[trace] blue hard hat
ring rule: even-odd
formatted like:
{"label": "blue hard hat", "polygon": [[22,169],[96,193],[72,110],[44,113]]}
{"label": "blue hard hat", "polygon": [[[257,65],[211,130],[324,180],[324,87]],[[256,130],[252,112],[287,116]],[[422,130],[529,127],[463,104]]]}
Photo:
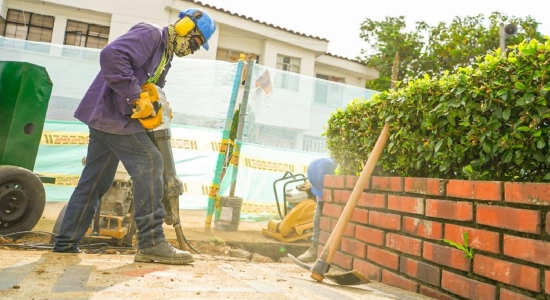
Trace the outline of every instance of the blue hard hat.
{"label": "blue hard hat", "polygon": [[203,10],[196,8],[192,8],[184,11],[179,11],[179,18],[181,19],[187,16],[194,22],[203,36],[205,41],[202,46],[205,50],[209,50],[208,41],[216,30],[216,24],[208,13]]}

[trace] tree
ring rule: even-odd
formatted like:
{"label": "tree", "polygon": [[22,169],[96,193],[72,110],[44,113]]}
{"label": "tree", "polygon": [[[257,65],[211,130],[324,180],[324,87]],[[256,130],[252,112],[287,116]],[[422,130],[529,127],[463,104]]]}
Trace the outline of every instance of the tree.
{"label": "tree", "polygon": [[506,40],[507,46],[519,44],[523,40],[537,39],[542,42],[543,36],[538,31],[538,22],[530,17],[523,18],[509,17],[498,12],[493,12],[487,19],[482,15],[462,17],[455,17],[449,24],[442,22],[433,27],[424,22],[416,22],[413,30],[408,30],[404,16],[394,17],[387,17],[382,21],[367,19],[362,23],[360,37],[370,44],[370,49],[361,49],[361,55],[358,59],[379,71],[380,75],[378,79],[367,82],[366,88],[381,91],[390,89],[392,74],[392,64],[395,54],[399,53],[400,60],[398,77],[401,82],[406,83],[411,79],[421,77],[425,75],[434,76],[442,75],[446,71],[454,72],[460,67],[472,64],[477,56],[483,56],[499,47],[499,24],[515,24],[518,28],[518,33]]}

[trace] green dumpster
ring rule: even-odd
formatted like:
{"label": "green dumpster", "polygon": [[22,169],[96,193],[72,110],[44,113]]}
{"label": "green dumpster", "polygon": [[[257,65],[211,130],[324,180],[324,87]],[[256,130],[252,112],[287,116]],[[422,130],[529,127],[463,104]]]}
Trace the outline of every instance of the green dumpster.
{"label": "green dumpster", "polygon": [[44,124],[45,119],[52,88],[52,83],[45,68],[40,66],[24,62],[0,61],[0,155],[0,165],[16,165],[33,171]]}
{"label": "green dumpster", "polygon": [[25,62],[0,61],[0,235],[9,235],[14,238],[20,233],[31,230],[37,224],[43,213],[45,204],[45,191],[41,179],[33,172],[43,129],[49,101],[53,85],[45,68],[40,66]]}

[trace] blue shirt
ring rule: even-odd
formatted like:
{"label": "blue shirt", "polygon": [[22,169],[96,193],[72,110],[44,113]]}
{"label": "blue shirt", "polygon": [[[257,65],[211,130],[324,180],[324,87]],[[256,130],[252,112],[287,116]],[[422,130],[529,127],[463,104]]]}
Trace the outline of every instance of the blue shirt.
{"label": "blue shirt", "polygon": [[331,158],[319,158],[312,161],[309,165],[307,171],[307,177],[312,186],[311,191],[315,196],[322,197],[324,188],[324,179],[325,175],[333,175],[336,167],[335,161]]}
{"label": "blue shirt", "polygon": [[[102,131],[117,134],[130,134],[146,131],[137,119],[131,119],[134,100],[138,99],[141,92],[141,86],[148,78],[153,76],[154,72],[158,65],[167,46],[168,28],[142,22],[135,25],[130,30],[107,45],[100,53],[100,71],[88,89],[75,112],[74,117],[91,127]],[[162,88],[165,83],[165,77],[172,64],[168,61],[156,85]]]}

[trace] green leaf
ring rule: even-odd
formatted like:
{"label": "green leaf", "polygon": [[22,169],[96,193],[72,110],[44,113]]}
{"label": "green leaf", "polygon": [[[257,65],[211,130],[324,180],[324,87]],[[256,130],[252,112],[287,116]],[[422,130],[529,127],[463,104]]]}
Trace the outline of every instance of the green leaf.
{"label": "green leaf", "polygon": [[468,237],[469,237],[467,232],[464,232],[463,235],[463,243],[465,247],[468,247],[469,246],[468,241]]}
{"label": "green leaf", "polygon": [[516,89],[520,90],[524,90],[526,89],[525,85],[522,82],[516,81],[514,85],[516,88]]}
{"label": "green leaf", "polygon": [[526,126],[521,126],[515,129],[518,131],[523,132],[531,131],[530,130],[530,128]]}
{"label": "green leaf", "polygon": [[544,140],[545,139],[540,138],[536,140],[538,141],[537,142],[536,145],[538,149],[541,149],[545,147],[546,143]]}
{"label": "green leaf", "polygon": [[506,109],[502,112],[502,116],[504,120],[508,120],[509,119],[511,114],[511,110],[507,108],[508,109]]}
{"label": "green leaf", "polygon": [[443,143],[443,140],[439,140],[436,144],[435,147],[434,152],[438,152]]}

